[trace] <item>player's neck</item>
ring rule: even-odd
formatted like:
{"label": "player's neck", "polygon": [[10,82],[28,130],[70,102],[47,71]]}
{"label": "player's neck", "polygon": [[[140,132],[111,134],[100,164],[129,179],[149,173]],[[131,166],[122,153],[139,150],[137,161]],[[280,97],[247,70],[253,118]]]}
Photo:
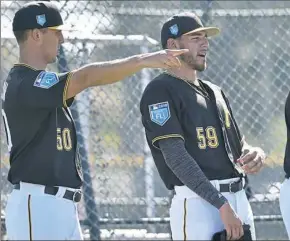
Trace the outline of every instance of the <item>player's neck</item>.
{"label": "player's neck", "polygon": [[175,76],[181,79],[186,80],[186,81],[198,86],[199,84],[198,79],[197,81],[196,71],[192,69],[189,69],[183,66],[179,67],[181,68],[173,68],[167,71],[170,75],[170,73]]}
{"label": "player's neck", "polygon": [[36,50],[32,51],[27,48],[21,48],[20,50],[19,57],[19,63],[22,63],[30,66],[36,69],[41,70],[45,70],[47,66],[47,64],[43,59],[38,53]]}

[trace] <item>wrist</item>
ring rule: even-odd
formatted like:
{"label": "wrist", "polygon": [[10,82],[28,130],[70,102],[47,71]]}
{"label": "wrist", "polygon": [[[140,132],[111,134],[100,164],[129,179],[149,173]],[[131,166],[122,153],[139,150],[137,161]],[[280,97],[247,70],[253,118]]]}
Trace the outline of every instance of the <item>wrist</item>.
{"label": "wrist", "polygon": [[229,205],[227,201],[223,203],[224,204],[220,206],[219,211],[221,212],[225,209],[226,209],[228,205]]}
{"label": "wrist", "polygon": [[228,203],[227,199],[222,195],[219,193],[219,195],[215,201],[214,202],[214,206],[219,210],[226,204]]}

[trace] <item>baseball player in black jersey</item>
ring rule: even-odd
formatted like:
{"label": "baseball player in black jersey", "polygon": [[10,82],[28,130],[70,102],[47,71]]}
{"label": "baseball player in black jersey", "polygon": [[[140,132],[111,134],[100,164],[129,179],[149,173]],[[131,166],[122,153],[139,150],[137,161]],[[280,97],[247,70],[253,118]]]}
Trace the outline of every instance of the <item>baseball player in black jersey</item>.
{"label": "baseball player in black jersey", "polygon": [[2,97],[3,106],[2,111],[10,155],[10,167],[8,179],[14,186],[6,207],[6,224],[8,239],[13,240],[80,240],[82,237],[75,204],[81,200],[82,171],[78,152],[75,127],[69,107],[77,94],[89,87],[114,83],[145,68],[167,68],[181,66],[177,56],[189,50],[165,50],[152,53],[137,55],[122,59],[100,63],[93,63],[67,73],[54,73],[46,70],[48,64],[54,62],[56,59],[59,46],[64,42],[62,31],[65,27],[61,16],[56,6],[48,2],[30,2],[17,11],[13,20],[13,30],[19,46],[19,62],[12,67],[4,84],[4,89]]}
{"label": "baseball player in black jersey", "polygon": [[210,82],[198,79],[195,71],[203,71],[206,67],[206,56],[208,49],[208,38],[219,33],[219,29],[214,27],[204,27],[198,17],[192,13],[182,13],[174,16],[164,23],[161,32],[162,48],[177,49],[185,48],[190,50],[180,57],[181,68],[173,68],[161,74],[149,83],[144,91],[140,104],[140,109],[148,143],[159,173],[167,188],[175,192],[170,209],[170,222],[173,240],[210,240],[216,232],[226,229],[228,239],[237,239],[243,236],[242,224],[250,224],[252,236],[255,240],[255,232],[252,211],[244,189],[244,178],[246,174],[255,173],[260,170],[265,159],[265,155],[262,149],[248,145],[239,130],[227,98],[221,88]]}
{"label": "baseball player in black jersey", "polygon": [[285,110],[285,117],[287,132],[287,140],[285,153],[284,162],[285,179],[283,183],[282,184],[280,191],[280,208],[284,223],[288,234],[288,238],[290,239],[290,93],[289,93],[286,101]]}

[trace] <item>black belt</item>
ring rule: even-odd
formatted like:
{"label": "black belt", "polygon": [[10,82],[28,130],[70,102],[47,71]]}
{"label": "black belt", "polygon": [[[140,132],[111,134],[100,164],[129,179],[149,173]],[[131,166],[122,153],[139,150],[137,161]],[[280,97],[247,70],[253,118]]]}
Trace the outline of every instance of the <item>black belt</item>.
{"label": "black belt", "polygon": [[243,183],[243,179],[241,178],[240,180],[233,182],[232,182],[228,184],[219,184],[220,188],[220,192],[226,192],[235,193],[242,190],[244,188]]}
{"label": "black belt", "polygon": [[[81,200],[82,194],[80,190],[76,191],[66,190],[63,196],[61,197],[75,202],[79,202]],[[59,187],[53,187],[45,186],[44,191],[45,194],[56,195],[59,189]],[[20,184],[16,184],[15,186],[14,184],[14,189],[20,190]]]}

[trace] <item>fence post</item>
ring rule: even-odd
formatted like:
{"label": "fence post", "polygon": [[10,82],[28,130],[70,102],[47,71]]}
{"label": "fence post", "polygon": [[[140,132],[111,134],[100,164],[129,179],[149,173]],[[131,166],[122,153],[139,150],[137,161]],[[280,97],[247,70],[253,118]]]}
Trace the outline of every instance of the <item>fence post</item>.
{"label": "fence post", "polygon": [[204,2],[205,5],[202,16],[201,17],[203,24],[206,25],[211,21],[211,16],[212,4],[213,0],[206,0],[208,1]]}
{"label": "fence post", "polygon": [[[146,208],[146,216],[147,218],[151,218],[155,216],[156,212],[155,204],[154,199],[155,195],[154,184],[154,162],[151,155],[150,150],[147,144],[146,139],[144,134],[144,164],[145,174],[144,178],[145,184],[145,194],[147,207]],[[142,82],[142,94],[146,87],[150,82],[150,73],[148,69],[143,69],[141,72],[142,79],[141,84]],[[142,43],[140,50],[141,53],[148,53],[148,49],[147,42],[146,43]],[[154,226],[150,226],[148,231],[153,233],[156,231],[155,230]]]}
{"label": "fence post", "polygon": [[[75,122],[77,133],[77,137],[79,148],[79,152],[83,170],[83,178],[84,182],[83,187],[83,191],[84,195],[83,195],[87,217],[87,221],[90,231],[90,240],[101,240],[100,237],[99,222],[96,203],[95,202],[92,182],[90,173],[90,169],[88,161],[88,151],[86,147],[83,128],[82,124],[86,123],[81,123],[78,108],[81,108],[75,99],[75,104],[71,108],[71,112]],[[60,47],[58,58],[58,68],[59,72],[64,72],[69,71],[68,65],[64,54],[63,47]]]}

